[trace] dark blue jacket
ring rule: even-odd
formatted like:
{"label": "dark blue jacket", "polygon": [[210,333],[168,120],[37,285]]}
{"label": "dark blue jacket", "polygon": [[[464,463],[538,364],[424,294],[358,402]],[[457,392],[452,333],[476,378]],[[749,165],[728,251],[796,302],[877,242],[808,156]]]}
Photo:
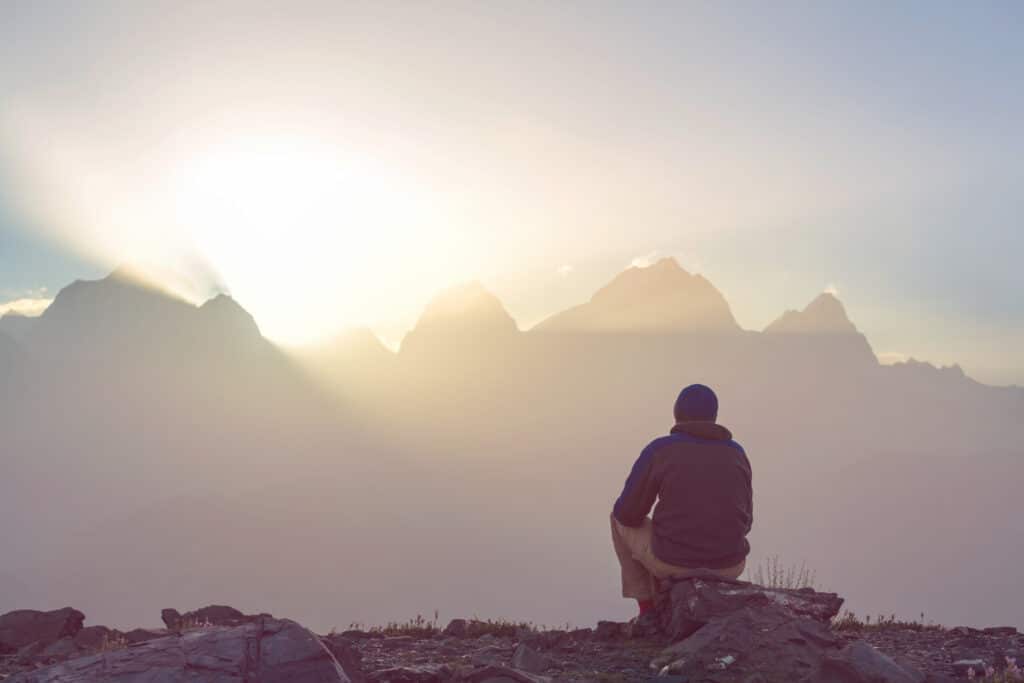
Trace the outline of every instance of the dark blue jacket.
{"label": "dark blue jacket", "polygon": [[682,567],[718,569],[734,566],[747,557],[750,547],[746,537],[751,528],[753,516],[751,466],[743,448],[733,440],[729,430],[712,422],[685,422],[676,425],[668,436],[658,438],[646,447],[638,458],[614,507],[613,514],[620,523],[633,527],[639,527],[654,505],[652,551],[662,561]]}

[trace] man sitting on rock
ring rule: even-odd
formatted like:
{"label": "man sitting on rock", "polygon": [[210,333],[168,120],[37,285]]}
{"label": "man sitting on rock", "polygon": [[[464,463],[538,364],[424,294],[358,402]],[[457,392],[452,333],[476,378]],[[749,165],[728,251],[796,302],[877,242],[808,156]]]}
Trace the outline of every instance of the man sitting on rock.
{"label": "man sitting on rock", "polygon": [[[674,407],[675,424],[669,435],[656,439],[647,446],[636,461],[613,510],[611,521],[613,544],[621,566],[622,597],[637,599],[641,616],[653,608],[657,579],[679,578],[711,572],[733,580],[743,572],[750,547],[746,537],[752,526],[752,479],[750,463],[742,447],[733,440],[730,430],[717,424],[718,398],[708,386],[695,384],[685,388],[679,395]],[[647,516],[654,506],[653,519]]]}

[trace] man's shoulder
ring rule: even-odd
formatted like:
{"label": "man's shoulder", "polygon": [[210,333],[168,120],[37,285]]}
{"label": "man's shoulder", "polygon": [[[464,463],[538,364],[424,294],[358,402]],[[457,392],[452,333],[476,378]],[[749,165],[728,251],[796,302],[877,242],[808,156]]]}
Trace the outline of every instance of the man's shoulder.
{"label": "man's shoulder", "polygon": [[714,440],[704,439],[684,433],[673,433],[668,435],[657,437],[646,446],[643,453],[650,455],[667,447],[682,445],[688,445],[708,447],[729,447],[746,457],[746,452],[742,445],[734,439],[722,440]]}
{"label": "man's shoulder", "polygon": [[670,435],[661,436],[654,439],[645,447],[643,452],[649,454],[661,449],[666,446],[679,443],[683,443],[687,440],[678,434],[668,434]]}

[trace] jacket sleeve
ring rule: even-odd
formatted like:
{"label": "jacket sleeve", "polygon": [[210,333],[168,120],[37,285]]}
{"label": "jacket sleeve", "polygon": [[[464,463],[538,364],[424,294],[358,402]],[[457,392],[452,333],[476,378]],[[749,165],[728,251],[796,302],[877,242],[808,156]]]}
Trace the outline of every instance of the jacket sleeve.
{"label": "jacket sleeve", "polygon": [[745,493],[745,497],[747,520],[746,533],[750,533],[753,523],[753,502],[752,479],[752,469],[748,458],[744,451],[744,459],[746,466],[746,471],[745,469],[747,487]]}
{"label": "jacket sleeve", "polygon": [[657,477],[654,464],[655,442],[645,448],[634,464],[623,489],[613,508],[613,515],[623,525],[633,527],[639,527],[650,511],[656,500],[660,489],[660,482]]}

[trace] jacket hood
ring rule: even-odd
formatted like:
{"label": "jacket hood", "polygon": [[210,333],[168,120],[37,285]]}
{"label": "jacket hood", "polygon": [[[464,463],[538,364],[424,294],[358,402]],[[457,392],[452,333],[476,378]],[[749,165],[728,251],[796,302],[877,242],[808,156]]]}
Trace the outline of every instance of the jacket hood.
{"label": "jacket hood", "polygon": [[702,439],[720,441],[729,441],[733,438],[730,430],[723,426],[711,421],[688,421],[677,423],[671,430],[671,434],[687,434],[694,437]]}

